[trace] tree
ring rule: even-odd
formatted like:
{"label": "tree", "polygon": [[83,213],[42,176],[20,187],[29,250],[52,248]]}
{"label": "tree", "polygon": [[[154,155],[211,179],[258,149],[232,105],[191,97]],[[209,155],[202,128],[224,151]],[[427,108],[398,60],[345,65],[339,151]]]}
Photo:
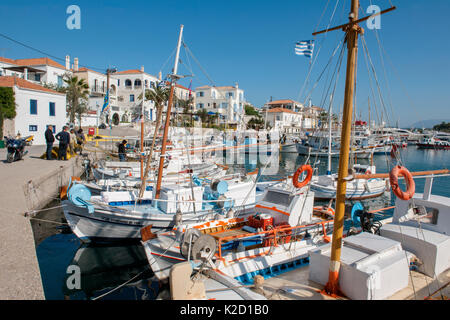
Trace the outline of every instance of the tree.
{"label": "tree", "polygon": [[16,115],[16,111],[15,108],[16,106],[15,101],[15,97],[13,88],[7,87],[0,87],[0,137],[3,138],[3,125],[4,119],[14,119]]}
{"label": "tree", "polygon": [[259,116],[255,117],[253,117],[248,121],[247,126],[248,129],[258,129],[264,127],[264,120]]}
{"label": "tree", "polygon": [[249,105],[245,105],[244,107],[245,111],[245,115],[248,115],[259,116],[259,112],[256,110],[255,109],[253,106]]}
{"label": "tree", "polygon": [[442,122],[443,123],[434,126],[433,129],[433,130],[437,131],[441,131],[450,132],[450,123]]}
{"label": "tree", "polygon": [[[70,123],[74,123],[76,116],[81,120],[81,116],[88,110],[86,106],[89,93],[89,87],[85,80],[69,74],[65,74],[63,80],[67,85],[65,88],[67,103],[67,114],[69,117]],[[79,125],[81,126],[81,121]]]}
{"label": "tree", "polygon": [[201,119],[202,123],[205,123],[207,120],[209,116],[207,111],[206,110],[206,109],[201,108],[203,109],[198,110],[195,114]]}

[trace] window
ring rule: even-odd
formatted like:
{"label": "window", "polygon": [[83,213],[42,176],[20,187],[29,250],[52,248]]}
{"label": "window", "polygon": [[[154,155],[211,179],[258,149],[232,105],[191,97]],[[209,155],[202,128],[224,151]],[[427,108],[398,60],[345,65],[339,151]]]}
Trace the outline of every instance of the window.
{"label": "window", "polygon": [[30,100],[30,114],[33,115],[37,115],[37,100],[31,99]]}
{"label": "window", "polygon": [[130,79],[126,79],[125,82],[125,87],[130,88],[131,88],[132,84],[131,80]]}
{"label": "window", "polygon": [[29,131],[32,132],[36,132],[37,130],[37,125],[29,125]]}
{"label": "window", "polygon": [[98,81],[96,78],[94,81],[94,91],[97,92],[98,86]]}
{"label": "window", "polygon": [[63,78],[62,76],[58,76],[57,79],[57,83],[58,87],[62,87],[63,85]]}
{"label": "window", "polygon": [[199,97],[203,97],[204,96],[204,92],[198,92],[197,95]]}
{"label": "window", "polygon": [[55,104],[54,102],[50,102],[49,105],[49,116],[55,116]]}
{"label": "window", "polygon": [[203,104],[201,103],[200,103],[196,106],[199,108],[203,108]]}
{"label": "window", "polygon": [[134,94],[131,94],[130,97],[130,102],[134,102],[135,101]]}
{"label": "window", "polygon": [[120,85],[120,79],[118,79],[117,84],[119,87]]}
{"label": "window", "polygon": [[233,97],[233,92],[229,92],[227,93],[228,97]]}
{"label": "window", "polygon": [[134,86],[137,87],[141,87],[142,82],[140,81],[142,80],[136,79],[134,82]]}
{"label": "window", "polygon": [[35,74],[35,81],[40,81],[41,79],[41,75],[39,74]]}

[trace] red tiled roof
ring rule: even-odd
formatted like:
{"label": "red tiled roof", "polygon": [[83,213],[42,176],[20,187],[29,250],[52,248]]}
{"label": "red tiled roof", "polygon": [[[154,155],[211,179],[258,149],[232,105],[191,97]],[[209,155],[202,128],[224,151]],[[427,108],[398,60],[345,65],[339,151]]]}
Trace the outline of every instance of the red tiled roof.
{"label": "red tiled roof", "polygon": [[293,100],[288,99],[284,99],[282,100],[278,100],[267,103],[269,105],[287,104],[295,103],[296,104],[302,104]]}
{"label": "red tiled roof", "polygon": [[0,58],[0,62],[2,62],[16,65],[16,62],[12,59],[1,57]]}
{"label": "red tiled roof", "polygon": [[[179,84],[176,84],[176,87],[186,90],[190,90],[190,89],[183,86]],[[166,81],[166,85],[170,85],[170,82],[168,81]]]}
{"label": "red tiled roof", "polygon": [[17,59],[15,60],[15,64],[20,65],[27,65],[31,66],[36,65],[47,65],[59,68],[61,69],[65,69],[65,67],[51,59],[47,57],[43,57],[43,58],[22,59]]}
{"label": "red tiled roof", "polygon": [[54,94],[65,95],[64,93],[61,93],[51,89],[49,89],[21,78],[10,76],[0,76],[0,87],[12,87],[17,86],[20,88],[46,92]]}
{"label": "red tiled roof", "polygon": [[289,109],[281,108],[275,108],[267,110],[268,113],[280,113],[282,112],[295,114],[299,115],[299,113],[297,112],[295,112]]}
{"label": "red tiled roof", "polygon": [[74,72],[92,72],[106,76],[106,75],[100,72],[96,71],[90,69],[85,67],[82,67],[78,69],[78,71],[71,70]]}
{"label": "red tiled roof", "polygon": [[140,70],[136,69],[132,69],[130,70],[126,70],[113,73],[116,75],[121,74],[138,74],[145,73]]}

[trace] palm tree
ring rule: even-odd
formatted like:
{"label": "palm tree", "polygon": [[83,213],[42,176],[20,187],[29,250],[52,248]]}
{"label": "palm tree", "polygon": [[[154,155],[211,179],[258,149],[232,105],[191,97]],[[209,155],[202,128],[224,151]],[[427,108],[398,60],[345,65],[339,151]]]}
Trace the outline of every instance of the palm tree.
{"label": "palm tree", "polygon": [[[65,74],[63,80],[67,85],[65,89],[67,101],[67,113],[69,117],[70,123],[74,123],[76,117],[78,114],[78,118],[81,119],[82,114],[87,111],[86,104],[89,94],[89,86],[84,79],[78,79],[78,77],[69,74]],[[81,127],[81,121],[80,124]]]}

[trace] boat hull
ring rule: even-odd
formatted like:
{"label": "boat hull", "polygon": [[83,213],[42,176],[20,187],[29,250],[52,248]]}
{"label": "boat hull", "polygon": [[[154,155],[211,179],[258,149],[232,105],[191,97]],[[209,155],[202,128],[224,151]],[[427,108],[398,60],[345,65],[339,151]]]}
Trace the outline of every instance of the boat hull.
{"label": "boat hull", "polygon": [[[110,209],[103,206],[94,205],[94,211],[91,215],[86,207],[77,206],[65,199],[62,203],[65,217],[70,227],[76,236],[84,242],[108,242],[134,240],[138,241],[141,237],[140,231],[144,226],[152,225],[152,232],[170,229],[175,225],[175,214],[166,214],[162,212],[146,213],[132,212],[115,208]],[[189,212],[182,215],[183,222],[188,223],[197,223],[210,220],[216,218],[218,214],[216,210],[207,210],[203,211],[197,211],[197,213]],[[254,204],[233,208],[236,212],[241,213],[253,208]]]}

